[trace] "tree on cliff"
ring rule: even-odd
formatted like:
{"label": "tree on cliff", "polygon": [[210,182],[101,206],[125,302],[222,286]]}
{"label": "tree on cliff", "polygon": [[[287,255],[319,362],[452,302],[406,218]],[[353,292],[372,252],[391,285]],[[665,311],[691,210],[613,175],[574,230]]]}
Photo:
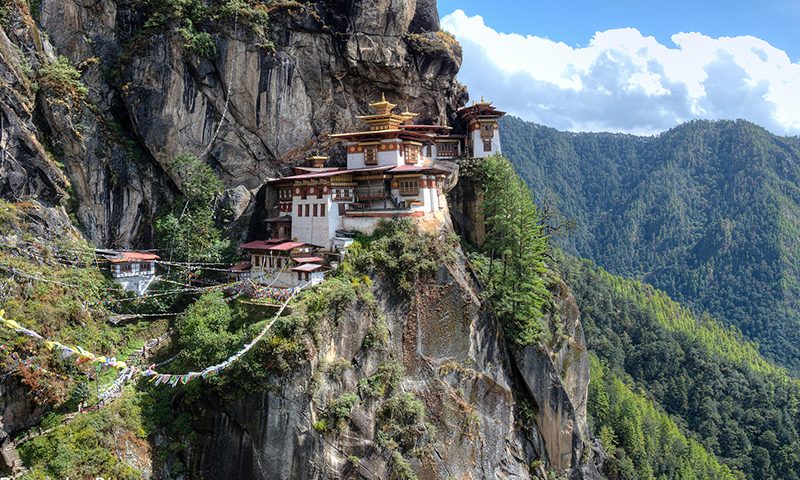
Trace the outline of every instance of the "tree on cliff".
{"label": "tree on cliff", "polygon": [[215,204],[224,187],[212,168],[192,155],[180,155],[170,163],[169,168],[178,176],[183,179],[182,186],[183,197],[176,200],[169,212],[158,219],[156,225],[158,243],[163,252],[168,252],[171,259],[181,261],[213,262],[221,259],[224,251],[229,247],[229,241],[221,239],[221,232],[215,225]]}
{"label": "tree on cliff", "polygon": [[520,345],[528,345],[541,340],[544,330],[540,321],[543,307],[550,297],[545,278],[546,268],[545,259],[548,249],[548,241],[543,229],[541,215],[526,184],[514,171],[509,161],[499,155],[479,161],[473,173],[483,186],[484,201],[482,207],[486,228],[486,241],[480,254],[473,256],[473,263],[477,266],[495,311],[505,326],[507,334],[512,341]]}

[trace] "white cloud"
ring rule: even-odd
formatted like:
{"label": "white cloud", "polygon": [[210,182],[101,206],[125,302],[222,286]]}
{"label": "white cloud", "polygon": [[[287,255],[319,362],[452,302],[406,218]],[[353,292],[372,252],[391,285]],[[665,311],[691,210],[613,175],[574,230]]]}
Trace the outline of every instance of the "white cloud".
{"label": "white cloud", "polygon": [[484,95],[506,110],[523,118],[559,128],[573,130],[605,130],[638,133],[656,133],[693,118],[743,118],[756,122],[777,133],[795,135],[800,133],[800,62],[794,64],[785,52],[756,37],[748,36],[714,38],[698,33],[678,33],[672,36],[673,46],[667,46],[633,28],[619,29],[597,32],[586,47],[574,47],[545,38],[498,32],[485,24],[481,16],[469,17],[460,9],[442,18],[442,27],[457,36],[464,49],[464,62],[459,77],[470,89],[472,95]]}

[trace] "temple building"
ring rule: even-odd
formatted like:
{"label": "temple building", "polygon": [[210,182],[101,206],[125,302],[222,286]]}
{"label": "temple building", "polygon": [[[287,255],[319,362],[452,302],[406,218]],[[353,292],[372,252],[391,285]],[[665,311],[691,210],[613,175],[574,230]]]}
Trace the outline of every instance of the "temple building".
{"label": "temple building", "polygon": [[444,213],[443,181],[449,170],[437,167],[431,153],[436,150],[438,136],[449,137],[448,127],[417,126],[410,123],[418,115],[410,112],[394,113],[395,105],[383,99],[370,104],[375,114],[359,117],[365,125],[363,131],[334,134],[330,137],[342,143],[347,154],[347,168],[323,168],[325,157],[311,157],[312,167],[295,167],[295,174],[272,181],[278,192],[278,210],[291,218],[291,239],[333,251],[338,231],[357,231],[368,235],[383,218],[430,218]]}
{"label": "temple building", "polygon": [[277,280],[282,286],[293,286],[322,278],[326,266],[317,253],[343,251],[352,240],[352,232],[371,233],[382,218],[411,218],[423,222],[444,222],[447,214],[444,186],[446,177],[453,171],[438,162],[455,161],[461,158],[483,158],[500,153],[499,120],[505,114],[483,100],[457,112],[464,132],[455,132],[452,127],[440,125],[417,125],[412,122],[418,115],[409,111],[395,112],[397,105],[389,102],[382,96],[381,100],[371,103],[372,114],[358,117],[364,123],[361,131],[331,134],[330,138],[342,145],[346,153],[346,167],[324,167],[328,157],[319,156],[309,157],[310,165],[294,167],[292,175],[270,181],[277,192],[277,216],[267,220],[267,229],[275,240],[251,242],[239,247],[251,254],[249,270],[244,273],[242,263],[234,274],[245,275],[260,283],[267,283]]}
{"label": "temple building", "polygon": [[111,268],[111,275],[114,280],[123,287],[124,290],[133,292],[140,296],[144,294],[154,280],[156,275],[155,262],[161,259],[159,256],[149,252],[124,251],[120,252],[111,252],[111,254],[106,256]]}

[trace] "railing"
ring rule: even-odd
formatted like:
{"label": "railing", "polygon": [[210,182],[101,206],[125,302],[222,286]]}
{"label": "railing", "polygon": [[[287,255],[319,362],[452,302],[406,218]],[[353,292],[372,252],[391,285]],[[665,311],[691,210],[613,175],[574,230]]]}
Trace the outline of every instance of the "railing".
{"label": "railing", "polygon": [[112,271],[112,278],[127,278],[136,277],[155,276],[155,270],[142,270],[140,271],[136,271],[118,272]]}
{"label": "railing", "polygon": [[385,211],[408,210],[411,208],[408,202],[399,200],[398,198],[388,195],[381,200],[384,200],[383,205],[375,205],[369,202],[356,202],[348,204],[349,209],[355,211]]}
{"label": "railing", "polygon": [[391,199],[391,193],[384,188],[355,188],[355,197],[357,201],[372,200],[376,200]]}

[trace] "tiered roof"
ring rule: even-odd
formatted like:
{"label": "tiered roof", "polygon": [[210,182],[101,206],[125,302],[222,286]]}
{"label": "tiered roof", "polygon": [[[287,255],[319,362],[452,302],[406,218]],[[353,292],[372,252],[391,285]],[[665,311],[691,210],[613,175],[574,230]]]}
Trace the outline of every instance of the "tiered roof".
{"label": "tiered roof", "polygon": [[474,103],[470,106],[461,109],[457,112],[464,120],[468,122],[482,118],[499,118],[507,114],[505,112],[497,110],[492,104],[492,102],[486,101],[482,97],[480,102]]}
{"label": "tiered roof", "polygon": [[432,143],[431,138],[423,132],[416,131],[418,126],[412,125],[411,121],[419,115],[407,110],[398,114],[392,111],[398,106],[387,101],[382,93],[381,100],[368,104],[376,112],[371,115],[357,116],[368,126],[366,131],[331,134],[330,137],[335,139],[364,141],[372,139],[399,138],[425,143]]}

